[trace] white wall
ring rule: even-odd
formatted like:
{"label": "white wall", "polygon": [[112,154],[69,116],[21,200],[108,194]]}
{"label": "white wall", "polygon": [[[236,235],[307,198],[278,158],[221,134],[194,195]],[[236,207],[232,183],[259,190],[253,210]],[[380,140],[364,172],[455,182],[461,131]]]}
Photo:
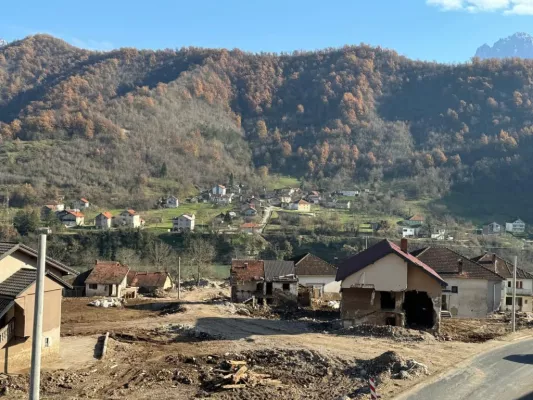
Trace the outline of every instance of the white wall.
{"label": "white wall", "polygon": [[97,288],[95,289],[90,288],[90,284],[86,284],[86,295],[87,297],[98,296],[109,296],[109,285],[97,284]]}
{"label": "white wall", "polygon": [[341,283],[336,281],[334,276],[330,276],[298,275],[299,284],[304,286],[323,285],[323,293],[340,293]]}
{"label": "white wall", "polygon": [[[489,281],[480,279],[461,279],[445,278],[449,287],[454,286],[458,286],[458,293],[444,293],[448,298],[448,309],[454,317],[482,318],[487,316],[491,312],[499,308],[501,288],[498,282]],[[496,292],[496,298],[494,298],[494,292]]]}
{"label": "white wall", "polygon": [[343,280],[341,286],[342,288],[359,287],[363,287],[360,285],[368,285],[378,291],[401,291],[407,289],[407,262],[395,254],[390,254],[350,276]]}

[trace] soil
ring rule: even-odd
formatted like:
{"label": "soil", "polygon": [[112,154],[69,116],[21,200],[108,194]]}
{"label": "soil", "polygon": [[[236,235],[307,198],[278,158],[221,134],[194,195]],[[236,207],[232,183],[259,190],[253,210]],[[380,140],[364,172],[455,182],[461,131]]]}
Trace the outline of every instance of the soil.
{"label": "soil", "polygon": [[[68,364],[45,365],[42,382],[43,399],[70,399],[74,398],[105,399],[241,399],[333,399],[343,396],[358,399],[368,398],[368,378],[372,376],[378,380],[378,391],[382,399],[389,398],[427,376],[446,369],[475,354],[512,338],[500,335],[499,327],[506,327],[506,323],[483,320],[443,320],[441,337],[435,337],[424,332],[388,327],[351,330],[340,330],[316,314],[300,313],[296,317],[303,315],[298,321],[272,317],[266,318],[235,313],[226,304],[228,289],[205,287],[185,292],[178,305],[158,304],[157,310],[129,308],[156,302],[176,302],[176,299],[145,299],[130,301],[125,308],[96,308],[87,306],[88,299],[65,299],[63,307],[63,333],[72,336],[64,339],[62,345],[75,349],[77,341],[94,340],[108,330],[111,334],[107,356],[102,360],[84,359]],[[8,398],[19,399],[27,397],[27,374],[0,378],[0,392],[7,389]],[[249,376],[268,376],[265,382],[246,379],[233,389],[222,389],[223,384],[231,380],[235,371],[227,367],[230,360],[244,360]],[[178,312],[160,313],[164,308]],[[498,339],[481,343],[494,336]]]}

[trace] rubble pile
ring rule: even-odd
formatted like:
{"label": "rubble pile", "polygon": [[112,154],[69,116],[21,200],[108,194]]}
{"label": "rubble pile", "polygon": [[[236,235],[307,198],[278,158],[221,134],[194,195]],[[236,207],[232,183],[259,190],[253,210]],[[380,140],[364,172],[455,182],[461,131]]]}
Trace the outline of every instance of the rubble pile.
{"label": "rubble pile", "polygon": [[9,397],[11,393],[18,392],[27,392],[29,385],[29,376],[25,375],[21,376],[13,375],[0,374],[0,396],[4,396]]}
{"label": "rubble pile", "polygon": [[108,308],[111,307],[121,307],[125,304],[125,300],[124,299],[116,298],[102,298],[104,299],[100,299],[94,300],[88,303],[88,305],[96,307]]}
{"label": "rubble pile", "polygon": [[217,335],[202,331],[195,327],[190,325],[180,324],[169,324],[162,327],[154,329],[154,333],[157,335],[176,335],[180,337],[192,338],[200,340],[220,340],[224,339],[221,335]]}
{"label": "rubble pile", "polygon": [[360,325],[352,326],[348,328],[344,328],[338,331],[339,334],[365,336],[384,338],[389,338],[401,342],[408,342],[431,341],[437,340],[434,336],[428,332],[400,327],[384,325],[370,325],[362,324]]}
{"label": "rubble pile", "polygon": [[279,319],[279,315],[278,315],[267,305],[263,305],[254,307],[250,304],[240,303],[234,303],[226,301],[219,306],[226,312],[233,315],[237,315],[253,317],[271,319]]}
{"label": "rubble pile", "polygon": [[166,315],[179,313],[186,312],[187,308],[180,303],[173,303],[166,306],[160,310],[159,315],[163,316]]}
{"label": "rubble pile", "polygon": [[198,282],[195,278],[191,280],[188,280],[181,283],[181,289],[190,291],[195,290],[199,288],[225,288],[229,286],[228,281],[211,281],[207,279],[201,279]]}
{"label": "rubble pile", "polygon": [[354,372],[363,377],[372,377],[377,378],[378,382],[386,378],[399,379],[411,379],[423,375],[427,375],[429,374],[427,366],[411,359],[405,359],[401,357],[394,351],[388,351],[373,359],[359,362]]}

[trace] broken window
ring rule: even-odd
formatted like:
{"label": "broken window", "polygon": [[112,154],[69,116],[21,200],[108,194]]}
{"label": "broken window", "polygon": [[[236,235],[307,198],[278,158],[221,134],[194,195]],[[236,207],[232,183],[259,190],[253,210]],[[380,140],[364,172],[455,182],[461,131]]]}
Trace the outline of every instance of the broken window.
{"label": "broken window", "polygon": [[289,291],[290,289],[290,284],[288,283],[284,283],[282,287],[283,291]]}
{"label": "broken window", "polygon": [[511,306],[512,304],[512,297],[506,297],[506,305]]}
{"label": "broken window", "polygon": [[393,292],[380,292],[381,308],[382,309],[395,309],[395,296]]}
{"label": "broken window", "polygon": [[512,285],[511,281],[509,281],[508,280],[507,285],[510,289],[512,286]]}

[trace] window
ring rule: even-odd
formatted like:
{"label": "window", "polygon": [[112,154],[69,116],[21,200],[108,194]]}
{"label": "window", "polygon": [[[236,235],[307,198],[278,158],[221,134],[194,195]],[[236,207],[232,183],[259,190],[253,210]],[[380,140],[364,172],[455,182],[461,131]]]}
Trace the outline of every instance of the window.
{"label": "window", "polygon": [[518,289],[522,289],[523,287],[523,282],[521,281],[516,281],[516,288]]}
{"label": "window", "polygon": [[52,341],[50,337],[45,337],[44,340],[44,347],[51,347]]}
{"label": "window", "polygon": [[395,298],[394,293],[390,292],[379,292],[380,294],[381,309],[395,309]]}
{"label": "window", "polygon": [[282,287],[283,289],[283,291],[289,291],[290,289],[290,284],[288,283],[284,283]]}
{"label": "window", "polygon": [[512,306],[512,297],[506,297],[506,305],[508,306]]}
{"label": "window", "polygon": [[89,284],[89,289],[93,289],[96,290],[98,286],[97,284]]}
{"label": "window", "polygon": [[458,293],[458,286],[452,286],[451,288],[451,292],[454,293]]}
{"label": "window", "polygon": [[510,289],[512,286],[512,282],[511,281],[507,281],[507,285]]}

